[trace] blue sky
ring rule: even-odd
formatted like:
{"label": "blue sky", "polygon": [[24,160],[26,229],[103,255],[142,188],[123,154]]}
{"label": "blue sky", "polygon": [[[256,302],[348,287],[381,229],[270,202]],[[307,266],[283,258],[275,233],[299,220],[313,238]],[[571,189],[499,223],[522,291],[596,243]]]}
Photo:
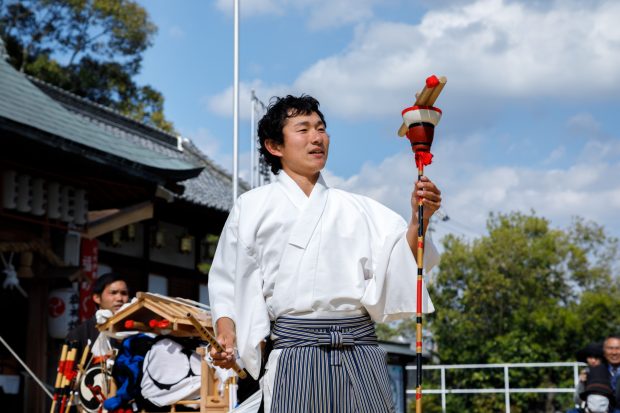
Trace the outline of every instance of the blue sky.
{"label": "blue sky", "polygon": [[[266,103],[272,95],[309,93],[320,100],[332,140],[326,178],[331,185],[368,195],[386,204],[408,219],[410,215],[409,196],[416,174],[408,144],[395,134],[402,121],[401,110],[411,104],[429,74],[446,75],[449,81],[437,103],[444,113],[433,143],[434,162],[425,171],[444,193],[444,212],[451,219],[434,223],[436,239],[449,232],[470,238],[486,234],[485,225],[489,212],[532,211],[550,220],[553,226],[565,228],[576,215],[603,225],[610,235],[620,235],[620,2],[613,0],[510,1],[506,0],[297,0],[241,0],[240,49],[240,176],[248,175],[250,142],[250,90]],[[182,135],[191,139],[222,167],[232,169],[233,0],[140,0],[159,29],[153,46],[146,51],[139,82],[152,85],[166,96],[165,113]]]}

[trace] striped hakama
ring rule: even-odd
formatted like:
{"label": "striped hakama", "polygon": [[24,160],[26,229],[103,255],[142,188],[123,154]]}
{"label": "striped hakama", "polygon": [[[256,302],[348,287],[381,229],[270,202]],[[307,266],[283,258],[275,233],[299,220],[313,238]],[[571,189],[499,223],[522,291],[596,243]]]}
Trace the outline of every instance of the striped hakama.
{"label": "striped hakama", "polygon": [[308,319],[289,317],[281,317],[276,320],[272,333],[274,340],[274,350],[282,349],[277,365],[271,405],[271,413],[309,412],[350,413],[395,412],[387,368],[385,351],[378,346],[373,323],[367,314],[359,316],[336,319]]}

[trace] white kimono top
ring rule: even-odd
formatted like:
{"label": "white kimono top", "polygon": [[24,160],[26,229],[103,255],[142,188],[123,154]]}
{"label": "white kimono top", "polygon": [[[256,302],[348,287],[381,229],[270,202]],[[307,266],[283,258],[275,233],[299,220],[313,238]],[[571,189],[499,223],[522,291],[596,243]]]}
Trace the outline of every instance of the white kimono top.
{"label": "white kimono top", "polygon": [[[308,198],[302,189],[282,170],[275,182],[242,194],[237,200],[223,229],[209,274],[209,297],[214,321],[222,317],[229,317],[235,322],[239,355],[251,375],[257,379],[261,362],[260,344],[270,331],[270,321],[284,315],[303,317],[343,317],[368,313],[374,321],[383,322],[410,317],[416,313],[417,264],[406,238],[408,225],[402,217],[381,204],[367,197],[328,187],[321,176]],[[438,263],[439,257],[434,244],[426,242],[424,261],[426,272]],[[423,312],[433,312],[433,307],[425,287],[423,294]]]}

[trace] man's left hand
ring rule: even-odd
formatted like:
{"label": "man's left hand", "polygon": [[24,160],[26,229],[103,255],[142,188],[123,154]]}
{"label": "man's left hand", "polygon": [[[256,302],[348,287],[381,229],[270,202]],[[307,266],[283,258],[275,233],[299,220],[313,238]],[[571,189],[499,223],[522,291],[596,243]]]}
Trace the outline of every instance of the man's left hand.
{"label": "man's left hand", "polygon": [[412,194],[411,203],[415,218],[417,219],[418,202],[421,198],[424,207],[423,216],[423,220],[427,220],[441,207],[441,192],[433,182],[429,180],[426,176],[422,176],[419,181],[416,182],[415,189]]}

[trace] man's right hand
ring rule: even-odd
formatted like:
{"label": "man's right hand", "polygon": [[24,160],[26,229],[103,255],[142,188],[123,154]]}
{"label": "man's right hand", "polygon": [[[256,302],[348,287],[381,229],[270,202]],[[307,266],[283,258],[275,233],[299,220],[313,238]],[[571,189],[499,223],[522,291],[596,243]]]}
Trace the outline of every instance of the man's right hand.
{"label": "man's right hand", "polygon": [[228,369],[232,368],[236,361],[235,352],[236,339],[235,326],[233,320],[227,317],[222,317],[217,320],[216,325],[218,334],[216,338],[219,344],[224,348],[224,352],[219,352],[213,347],[211,347],[210,354],[214,365],[223,368]]}

